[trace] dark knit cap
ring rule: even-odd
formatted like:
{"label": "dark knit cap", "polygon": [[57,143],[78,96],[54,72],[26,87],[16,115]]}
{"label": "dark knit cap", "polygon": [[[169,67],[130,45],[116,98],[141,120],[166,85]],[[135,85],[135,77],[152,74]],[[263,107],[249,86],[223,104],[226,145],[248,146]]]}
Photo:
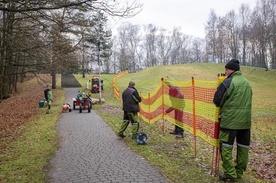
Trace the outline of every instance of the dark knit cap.
{"label": "dark knit cap", "polygon": [[233,59],[229,61],[225,66],[225,68],[236,71],[240,70],[239,60]]}

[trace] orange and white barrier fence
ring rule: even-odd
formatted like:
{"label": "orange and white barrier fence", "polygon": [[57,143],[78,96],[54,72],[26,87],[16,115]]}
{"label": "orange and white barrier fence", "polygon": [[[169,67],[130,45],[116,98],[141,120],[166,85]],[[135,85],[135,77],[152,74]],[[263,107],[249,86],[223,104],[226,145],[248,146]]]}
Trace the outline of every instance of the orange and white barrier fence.
{"label": "orange and white barrier fence", "polygon": [[[167,121],[183,128],[194,136],[194,152],[196,158],[196,137],[200,137],[211,145],[213,146],[212,174],[217,173],[219,165],[219,154],[218,150],[219,144],[218,138],[219,132],[219,126],[218,117],[220,109],[213,104],[213,97],[217,87],[224,79],[226,77],[222,75],[218,75],[218,81],[207,81],[197,80],[193,78],[188,81],[170,81],[170,85],[177,86],[184,95],[184,99],[185,105],[184,109],[178,109],[176,105],[173,107],[177,110],[182,110],[183,114],[183,119],[177,120],[174,117],[174,112],[166,114],[165,111],[167,108],[171,107],[172,102],[171,101],[172,99],[169,95],[169,86],[163,82],[163,78],[154,91],[145,95],[141,94],[142,101],[140,104],[140,111],[139,115],[145,122],[150,123],[154,123],[160,120]],[[119,90],[114,89],[118,87],[113,87],[116,98],[120,100],[120,96],[117,96]],[[118,81],[116,80],[123,75],[119,75],[113,80]],[[163,132],[165,131],[164,126],[166,125],[162,124]],[[182,99],[176,98],[172,100],[184,100]]]}

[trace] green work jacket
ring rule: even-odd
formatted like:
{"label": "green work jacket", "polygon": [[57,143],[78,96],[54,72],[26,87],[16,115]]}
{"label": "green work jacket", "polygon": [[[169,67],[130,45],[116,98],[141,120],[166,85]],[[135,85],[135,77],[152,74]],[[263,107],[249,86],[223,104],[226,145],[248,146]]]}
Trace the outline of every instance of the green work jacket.
{"label": "green work jacket", "polygon": [[215,94],[213,102],[214,102],[216,106],[221,108],[220,113],[220,128],[237,130],[244,129],[251,129],[252,93],[252,89],[248,80],[244,77],[240,71],[235,71],[229,76],[219,85]]}

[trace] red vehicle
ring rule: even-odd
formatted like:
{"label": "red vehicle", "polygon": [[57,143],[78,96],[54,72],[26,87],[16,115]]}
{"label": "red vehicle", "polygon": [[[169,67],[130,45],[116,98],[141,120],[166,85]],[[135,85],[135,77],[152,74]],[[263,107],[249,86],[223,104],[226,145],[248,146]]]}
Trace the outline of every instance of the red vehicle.
{"label": "red vehicle", "polygon": [[92,80],[91,84],[92,82],[91,91],[93,93],[99,93],[100,86],[101,84],[101,91],[103,91],[103,80],[100,81],[100,77],[98,76],[93,76],[91,82]]}
{"label": "red vehicle", "polygon": [[82,113],[82,111],[87,109],[88,111],[88,113],[90,113],[92,108],[92,104],[91,99],[87,94],[78,94],[77,98],[73,98],[73,108],[75,111],[76,107],[79,108],[79,113]]}

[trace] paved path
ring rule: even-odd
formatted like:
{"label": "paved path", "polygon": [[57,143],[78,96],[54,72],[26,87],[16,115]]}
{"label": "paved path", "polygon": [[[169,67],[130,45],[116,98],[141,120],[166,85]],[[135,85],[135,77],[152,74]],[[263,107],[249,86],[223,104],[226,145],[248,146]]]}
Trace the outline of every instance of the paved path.
{"label": "paved path", "polygon": [[[74,109],[71,113],[64,113],[62,118],[58,122],[58,130],[60,138],[60,146],[51,162],[52,168],[49,173],[51,177],[50,183],[131,183],[166,183],[167,181],[165,177],[140,156],[128,148],[125,143],[120,140],[113,131],[93,110],[89,113],[85,110],[81,113]],[[72,99],[77,93],[77,88],[67,88],[66,91],[67,97],[66,101],[72,101]]]}

